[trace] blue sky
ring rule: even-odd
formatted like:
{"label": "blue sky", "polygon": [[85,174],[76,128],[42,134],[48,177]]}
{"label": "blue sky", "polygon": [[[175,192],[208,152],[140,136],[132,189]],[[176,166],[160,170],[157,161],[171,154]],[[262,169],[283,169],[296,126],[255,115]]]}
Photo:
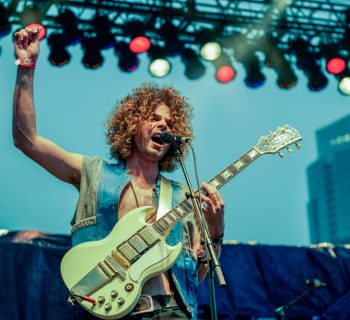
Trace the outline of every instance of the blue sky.
{"label": "blue sky", "polygon": [[[316,130],[350,113],[350,98],[338,94],[336,81],[331,78],[328,87],[319,93],[308,92],[304,75],[298,72],[299,80],[297,86],[287,91],[279,89],[275,84],[276,76],[272,70],[263,70],[268,78],[264,87],[255,90],[244,87],[244,72],[239,65],[234,65],[238,71],[236,79],[228,84],[218,84],[214,78],[214,68],[208,64],[205,76],[195,81],[188,81],[183,74],[184,68],[179,58],[174,58],[171,74],[160,80],[152,78],[147,71],[148,59],[144,55],[138,70],[130,74],[121,73],[118,69],[117,62],[112,50],[104,52],[105,61],[102,67],[96,70],[87,70],[81,65],[82,51],[79,46],[69,48],[72,55],[71,63],[62,68],[52,67],[47,60],[49,51],[44,40],[37,66],[35,84],[35,95],[38,133],[52,140],[64,148],[74,152],[108,158],[108,147],[104,141],[105,121],[118,99],[122,98],[141,82],[154,80],[162,84],[171,84],[188,97],[194,108],[193,124],[196,137],[194,141],[201,180],[207,181],[259,142],[259,137],[285,124],[296,127],[303,137],[302,148],[281,159],[276,155],[265,155],[259,158],[224,187],[221,192],[226,204],[225,217],[226,224],[225,239],[233,239],[245,242],[252,240],[267,244],[309,245],[308,225],[306,208],[308,199],[306,169],[317,157],[315,134]],[[48,232],[66,234],[70,232],[70,221],[74,213],[78,193],[73,187],[58,180],[24,155],[13,146],[11,130],[12,112],[12,98],[16,72],[11,37],[0,39],[2,50],[0,58],[0,182],[0,228],[15,230],[33,229]],[[183,182],[181,172],[177,171],[169,176]],[[188,159],[188,166],[192,169],[192,162]]]}

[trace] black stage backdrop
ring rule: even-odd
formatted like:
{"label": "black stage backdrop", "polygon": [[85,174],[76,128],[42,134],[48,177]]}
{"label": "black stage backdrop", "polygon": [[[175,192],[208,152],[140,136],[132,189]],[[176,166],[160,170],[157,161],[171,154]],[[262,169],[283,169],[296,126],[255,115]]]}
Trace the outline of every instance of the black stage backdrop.
{"label": "black stage backdrop", "polygon": [[[297,297],[307,289],[305,280],[316,278],[326,283],[327,287],[314,289],[304,298],[286,311],[286,319],[313,319],[350,320],[350,249],[345,246],[322,245],[313,247],[300,247],[257,245],[226,243],[223,247],[220,259],[227,284],[227,288],[219,288],[216,282],[216,299],[219,320],[258,319],[273,319],[275,309]],[[11,232],[0,237],[0,320],[74,320],[74,310],[67,303],[68,292],[61,279],[59,270],[62,257],[69,248],[71,240],[69,236],[49,234],[33,231]],[[206,280],[200,287],[200,296],[199,319],[210,319],[208,284]]]}

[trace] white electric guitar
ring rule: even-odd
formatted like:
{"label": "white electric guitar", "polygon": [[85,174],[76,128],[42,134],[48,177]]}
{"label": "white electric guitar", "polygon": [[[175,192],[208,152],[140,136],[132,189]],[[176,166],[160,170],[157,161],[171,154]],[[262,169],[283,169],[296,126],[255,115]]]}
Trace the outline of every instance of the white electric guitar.
{"label": "white electric guitar", "polygon": [[[190,200],[185,200],[154,223],[146,223],[147,217],[154,213],[155,208],[147,206],[135,209],[126,214],[116,225],[108,236],[102,240],[83,243],[72,248],[65,255],[61,263],[61,273],[65,284],[71,293],[70,300],[78,303],[94,316],[104,319],[118,319],[128,314],[135,306],[140,296],[144,283],[150,278],[169,269],[175,262],[182,249],[181,242],[173,246],[166,245],[166,238],[173,226],[191,212],[192,206]],[[260,138],[259,143],[213,178],[208,183],[219,189],[260,156],[264,154],[272,154],[279,153],[282,158],[281,150],[287,148],[291,152],[290,144],[296,144],[297,149],[301,147],[297,142],[302,139],[297,130],[287,125]]]}

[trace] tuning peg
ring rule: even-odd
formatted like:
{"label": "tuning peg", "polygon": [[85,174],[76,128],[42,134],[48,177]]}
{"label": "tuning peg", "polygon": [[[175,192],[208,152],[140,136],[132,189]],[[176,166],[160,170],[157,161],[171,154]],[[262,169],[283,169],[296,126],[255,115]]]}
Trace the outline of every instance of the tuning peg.
{"label": "tuning peg", "polygon": [[299,149],[301,148],[301,144],[297,143],[295,143],[296,148]]}
{"label": "tuning peg", "polygon": [[288,146],[287,151],[290,153],[294,152],[293,151],[293,149],[289,147]]}
{"label": "tuning peg", "polygon": [[278,153],[280,157],[280,158],[284,158],[284,154],[282,152],[278,152]]}

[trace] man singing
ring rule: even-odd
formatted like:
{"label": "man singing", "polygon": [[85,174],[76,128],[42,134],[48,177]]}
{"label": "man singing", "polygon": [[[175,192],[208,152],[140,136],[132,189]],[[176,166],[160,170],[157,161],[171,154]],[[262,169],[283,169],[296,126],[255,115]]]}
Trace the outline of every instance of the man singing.
{"label": "man singing", "polygon": [[[37,134],[33,93],[33,80],[36,62],[39,52],[39,30],[26,28],[15,33],[15,49],[18,67],[14,98],[13,134],[15,145],[24,153],[58,178],[75,186],[79,191],[79,198],[76,212],[72,221],[72,236],[73,246],[83,242],[99,240],[105,238],[119,221],[133,209],[148,206],[159,208],[163,198],[162,191],[165,187],[169,190],[172,208],[185,199],[184,185],[162,177],[160,171],[173,171],[178,163],[170,143],[163,143],[159,137],[163,131],[176,135],[192,137],[192,131],[190,123],[191,108],[184,97],[172,87],[159,87],[153,84],[144,84],[134,90],[131,94],[120,101],[108,121],[107,139],[114,162],[110,163],[96,157],[90,157],[66,151],[51,141]],[[173,245],[182,241],[183,248],[174,265],[167,271],[150,278],[143,287],[140,299],[136,306],[124,319],[196,319],[198,284],[205,277],[206,269],[205,264],[200,264],[196,276],[197,257],[204,254],[195,220],[192,213],[173,227],[166,241]],[[219,193],[212,185],[202,183],[202,191],[203,210],[218,255],[224,232],[224,203]],[[80,309],[78,319],[95,319],[92,315]],[[154,222],[159,218],[160,212],[155,211],[154,215],[149,217],[148,222]],[[187,146],[182,146],[183,153],[187,154]],[[155,308],[149,309],[150,299]]]}

